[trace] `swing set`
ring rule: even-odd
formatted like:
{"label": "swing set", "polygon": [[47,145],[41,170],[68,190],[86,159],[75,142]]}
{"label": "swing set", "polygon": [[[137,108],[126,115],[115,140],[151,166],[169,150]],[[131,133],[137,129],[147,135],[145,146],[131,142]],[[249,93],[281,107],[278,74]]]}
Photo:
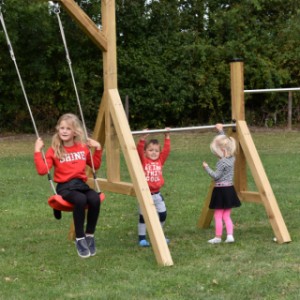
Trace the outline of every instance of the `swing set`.
{"label": "swing set", "polygon": [[[66,59],[68,63],[71,76],[79,110],[83,127],[84,137],[86,141],[88,136],[83,113],[79,96],[75,79],[73,71],[72,64],[69,53],[64,31],[60,16],[60,7],[58,4],[50,3],[49,4],[54,14],[56,14],[62,38],[66,55]],[[54,209],[54,214],[57,219],[61,219],[61,214],[56,211],[67,211],[65,212],[73,211],[73,204],[65,200],[59,195],[57,194],[47,162],[43,148],[41,152],[47,169],[47,175],[49,182],[54,194],[48,200],[48,205]],[[10,39],[8,35],[3,15],[0,7],[0,19],[8,46],[10,54],[15,66],[25,101],[29,112],[34,130],[37,138],[41,138],[40,137],[35,121],[30,105],[24,85],[18,66],[17,62]],[[91,149],[89,147],[90,156],[91,158],[92,172],[94,180],[94,186],[99,195],[100,202],[104,202],[105,196],[102,192],[101,194],[100,188],[97,181],[97,177],[94,165],[92,153]]]}
{"label": "swing set", "polygon": [[[96,25],[77,4],[74,0],[57,0],[53,6],[59,20],[59,3],[71,17],[101,50],[103,55],[104,90],[92,138],[99,141],[101,145],[106,147],[107,173],[107,179],[97,178],[94,170],[87,182],[90,186],[93,181],[96,188],[100,183],[102,190],[136,197],[142,210],[154,253],[158,264],[164,266],[172,266],[173,262],[150,192],[137,151],[133,135],[145,133],[142,131],[135,131],[131,132],[118,90],[117,85],[116,38],[115,0],[101,0],[102,29],[100,30]],[[235,168],[235,188],[241,201],[258,203],[264,206],[274,233],[278,243],[289,243],[291,239],[259,156],[253,141],[245,119],[244,96],[244,78],[243,63],[240,59],[230,62],[231,78],[231,93],[232,119],[236,122],[223,126],[232,128],[231,134],[236,140],[238,145]],[[213,211],[208,208],[213,185],[212,181],[198,221],[198,228],[208,228],[213,218]],[[21,85],[36,134],[39,137],[12,49],[5,27],[0,4],[0,17],[7,39],[11,56],[15,64]],[[120,176],[120,150],[122,150],[127,164],[132,183],[122,182]],[[248,191],[247,184],[247,163],[252,174],[258,191]],[[214,128],[214,126],[203,126],[172,129],[167,131],[184,131],[208,129]],[[77,90],[64,37],[63,30],[61,29],[74,86],[77,96]],[[49,180],[55,194],[54,196],[55,202],[57,197],[51,176]],[[148,133],[163,132],[167,130],[159,129],[146,132]],[[78,100],[82,121],[84,125],[80,102]]]}

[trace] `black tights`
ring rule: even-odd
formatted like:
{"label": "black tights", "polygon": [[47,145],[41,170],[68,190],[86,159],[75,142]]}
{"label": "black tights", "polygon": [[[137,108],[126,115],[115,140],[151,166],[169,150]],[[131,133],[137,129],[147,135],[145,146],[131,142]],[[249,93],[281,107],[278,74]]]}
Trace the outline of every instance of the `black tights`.
{"label": "black tights", "polygon": [[[85,236],[85,233],[93,234],[95,231],[100,210],[100,201],[99,194],[91,189],[87,191],[81,192],[76,190],[68,191],[64,191],[60,194],[65,200],[73,204],[74,204],[73,214],[73,218],[75,227],[76,238],[80,238]],[[87,221],[86,230],[84,233],[85,209],[85,205],[88,205]]]}

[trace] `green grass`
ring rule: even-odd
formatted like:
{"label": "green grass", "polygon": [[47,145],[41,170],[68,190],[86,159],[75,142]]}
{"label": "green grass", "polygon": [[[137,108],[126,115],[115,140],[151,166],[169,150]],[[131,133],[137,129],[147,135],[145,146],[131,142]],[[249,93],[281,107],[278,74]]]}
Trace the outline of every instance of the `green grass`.
{"label": "green grass", "polygon": [[[1,223],[0,236],[0,299],[177,299],[300,299],[300,181],[299,177],[300,155],[300,135],[296,132],[259,132],[252,135],[254,139],[293,241],[288,244],[278,245],[272,241],[274,236],[263,206],[245,203],[240,208],[233,210],[236,244],[209,245],[206,241],[214,235],[213,223],[209,229],[203,230],[196,227],[210,180],[201,168],[201,163],[204,159],[214,167],[215,159],[209,151],[209,143],[213,137],[212,133],[200,134],[172,135],[172,151],[164,169],[166,183],[163,190],[168,210],[168,216],[165,231],[171,242],[169,246],[174,263],[173,267],[161,267],[157,265],[152,249],[140,249],[137,245],[137,204],[135,198],[110,193],[106,193],[106,200],[103,205],[96,233],[97,244],[99,252],[94,258],[82,259],[77,256],[74,244],[66,239],[71,220],[71,213],[64,213],[61,221],[55,220],[47,203],[47,199],[51,192],[47,178],[36,175],[32,156],[34,137],[0,139],[0,219]],[[128,180],[128,174],[123,164],[122,169],[122,180]],[[97,175],[104,177],[105,163]],[[253,179],[249,175],[249,186],[254,189]]]}

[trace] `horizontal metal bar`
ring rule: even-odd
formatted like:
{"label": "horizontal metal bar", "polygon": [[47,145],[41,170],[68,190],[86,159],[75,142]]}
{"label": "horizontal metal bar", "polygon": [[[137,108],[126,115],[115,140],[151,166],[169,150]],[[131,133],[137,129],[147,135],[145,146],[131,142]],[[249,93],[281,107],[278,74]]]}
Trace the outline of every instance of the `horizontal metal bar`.
{"label": "horizontal metal bar", "polygon": [[277,92],[283,92],[296,91],[300,91],[300,88],[276,88],[272,89],[264,89],[248,90],[244,90],[244,93],[250,93],[248,94],[256,93],[260,93]]}
{"label": "horizontal metal bar", "polygon": [[[147,130],[131,131],[132,135],[145,134],[163,133],[172,132],[176,132],[191,131],[200,130],[215,129],[215,125],[207,125],[205,126],[199,126],[185,127],[177,128],[163,129],[159,129]],[[223,128],[234,127],[236,127],[236,124],[234,123],[230,124],[223,124]]]}

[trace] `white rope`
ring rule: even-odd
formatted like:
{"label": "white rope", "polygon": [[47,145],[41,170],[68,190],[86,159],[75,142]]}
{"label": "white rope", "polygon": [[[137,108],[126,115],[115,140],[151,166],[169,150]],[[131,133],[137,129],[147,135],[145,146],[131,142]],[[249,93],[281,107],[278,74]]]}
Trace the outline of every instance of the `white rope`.
{"label": "white rope", "polygon": [[[53,12],[56,14],[60,30],[63,43],[65,50],[66,55],[66,59],[68,63],[71,76],[75,93],[78,106],[83,127],[85,139],[87,140],[88,136],[85,122],[80,100],[79,96],[72,66],[72,61],[71,61],[69,53],[66,39],[63,26],[61,21],[60,14],[60,8],[58,3],[54,4],[51,4],[54,2],[50,1],[49,4],[54,6],[53,7]],[[97,179],[96,172],[93,159],[93,155],[91,150],[89,146],[89,150],[91,159],[92,170],[94,181],[94,182],[97,192],[100,192],[100,188],[98,184]]]}
{"label": "white rope", "polygon": [[[31,119],[34,129],[37,138],[40,138],[37,128],[32,112],[30,105],[25,88],[23,82],[18,66],[11,42],[8,35],[3,15],[1,11],[1,5],[0,7],[0,19],[3,29],[8,46],[11,58],[13,60],[15,67],[19,80],[21,87],[27,106]],[[56,191],[54,184],[52,180],[48,164],[47,163],[44,151],[43,152],[43,148],[41,151],[43,159],[45,163],[47,169],[48,177],[51,187],[54,193],[57,194]]]}

